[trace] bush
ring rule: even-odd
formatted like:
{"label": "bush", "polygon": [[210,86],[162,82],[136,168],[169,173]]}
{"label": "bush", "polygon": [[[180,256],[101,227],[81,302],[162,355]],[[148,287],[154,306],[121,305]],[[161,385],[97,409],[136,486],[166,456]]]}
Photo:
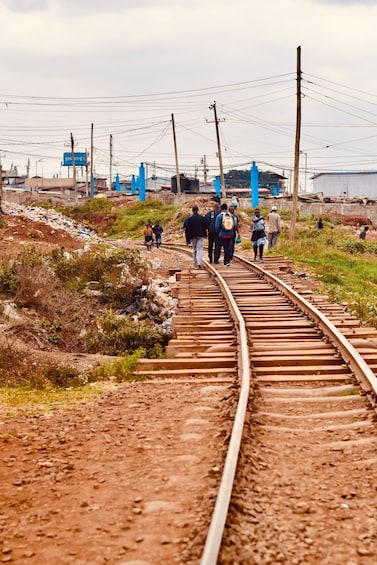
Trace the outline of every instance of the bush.
{"label": "bush", "polygon": [[146,324],[147,323],[136,322],[127,316],[116,316],[111,310],[99,320],[100,328],[97,332],[92,331],[88,332],[83,338],[89,352],[94,353],[100,352],[109,355],[123,355],[132,353],[140,348],[144,349],[148,357],[160,357],[167,338],[162,333]]}
{"label": "bush", "polygon": [[[133,353],[113,362],[105,362],[99,367],[93,369],[89,372],[85,374],[85,376],[88,382],[93,382],[113,379],[117,382],[124,382],[136,379],[134,373],[139,358],[145,356],[146,352],[143,348],[140,348]],[[144,378],[139,376],[136,380],[144,380]]]}
{"label": "bush", "polygon": [[83,380],[80,376],[76,368],[71,366],[55,365],[56,366],[51,366],[46,369],[46,378],[54,387],[61,388],[65,388],[79,386],[83,384]]}
{"label": "bush", "polygon": [[12,296],[12,297],[16,294],[18,287],[18,282],[15,265],[4,261],[0,262],[0,294],[7,296],[7,297]]}

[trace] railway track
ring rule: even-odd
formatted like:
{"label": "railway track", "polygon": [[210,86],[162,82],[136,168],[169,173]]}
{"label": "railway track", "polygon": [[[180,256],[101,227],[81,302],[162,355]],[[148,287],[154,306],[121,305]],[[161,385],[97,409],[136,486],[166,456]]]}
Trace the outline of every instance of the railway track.
{"label": "railway track", "polygon": [[375,476],[377,457],[376,393],[377,330],[363,327],[340,306],[331,304],[326,298],[313,294],[306,281],[290,273],[289,263],[279,258],[267,258],[264,264],[251,264],[239,258],[230,268],[206,265],[206,269],[188,269],[178,273],[178,307],[173,326],[175,336],[169,344],[166,360],[139,360],[138,372],[159,379],[177,379],[181,381],[238,383],[238,405],[219,491],[207,537],[201,552],[201,564],[333,564],[371,564],[376,562],[375,551],[377,536],[377,494]]}

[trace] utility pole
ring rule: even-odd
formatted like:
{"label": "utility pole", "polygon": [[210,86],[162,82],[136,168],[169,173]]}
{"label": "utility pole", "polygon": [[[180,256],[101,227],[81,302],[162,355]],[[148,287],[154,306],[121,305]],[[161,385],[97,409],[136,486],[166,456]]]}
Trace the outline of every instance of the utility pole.
{"label": "utility pole", "polygon": [[110,181],[109,190],[111,190],[112,184],[112,168],[113,150],[113,139],[111,133],[110,136]]}
{"label": "utility pole", "polygon": [[70,135],[71,137],[71,144],[72,162],[72,167],[74,186],[74,190],[76,190],[76,170],[75,163],[74,144],[74,140],[72,132]]}
{"label": "utility pole", "polygon": [[305,160],[304,177],[304,191],[306,194],[307,190],[307,152],[301,151],[300,149],[300,154],[302,154],[305,156]]}
{"label": "utility pole", "polygon": [[207,184],[207,176],[208,170],[206,162],[206,156],[205,154],[201,160],[201,164],[203,165],[203,170],[204,184]]}
{"label": "utility pole", "polygon": [[290,228],[289,239],[293,241],[295,233],[296,219],[298,204],[298,190],[299,170],[300,148],[301,118],[301,45],[297,49],[297,92],[296,96],[297,100],[296,117],[296,130],[295,145],[294,168],[294,180],[293,189],[292,210],[292,214]]}
{"label": "utility pole", "polygon": [[175,155],[176,172],[177,190],[177,194],[181,196],[181,188],[179,172],[178,159],[177,149],[176,136],[175,129],[174,114],[171,114],[171,118],[173,134],[174,147]]}
{"label": "utility pole", "polygon": [[220,173],[220,187],[222,196],[225,196],[225,182],[224,177],[222,157],[219,130],[219,121],[217,117],[216,102],[212,102],[214,103],[208,108],[214,110],[214,115],[216,130],[217,144],[218,150],[218,154]]}
{"label": "utility pole", "polygon": [[91,148],[90,167],[90,176],[91,192],[93,196],[94,194],[94,188],[93,169],[93,154],[94,150],[93,145],[93,131],[94,127],[92,122],[91,127]]}
{"label": "utility pole", "polygon": [[87,198],[89,194],[89,190],[88,173],[88,153],[87,148],[85,152],[86,154],[85,172],[86,174],[86,196]]}

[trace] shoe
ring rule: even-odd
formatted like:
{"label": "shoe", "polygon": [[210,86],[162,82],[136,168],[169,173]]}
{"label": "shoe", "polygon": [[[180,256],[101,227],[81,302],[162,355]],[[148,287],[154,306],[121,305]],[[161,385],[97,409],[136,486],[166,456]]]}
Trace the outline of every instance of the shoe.
{"label": "shoe", "polygon": [[264,262],[263,258],[260,258],[259,260],[260,262]]}
{"label": "shoe", "polygon": [[201,264],[199,264],[198,267],[200,270],[202,268]]}
{"label": "shoe", "polygon": [[215,264],[219,264],[219,261],[214,261]]}
{"label": "shoe", "polygon": [[230,264],[230,262],[228,263],[223,264],[227,267],[228,267],[232,266]]}

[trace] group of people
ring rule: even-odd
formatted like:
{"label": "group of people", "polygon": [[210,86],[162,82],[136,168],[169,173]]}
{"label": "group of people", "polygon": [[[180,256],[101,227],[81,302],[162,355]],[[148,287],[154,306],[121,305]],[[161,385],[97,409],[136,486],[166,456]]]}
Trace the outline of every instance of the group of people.
{"label": "group of people", "polygon": [[[229,266],[233,258],[236,240],[240,240],[239,219],[236,213],[236,207],[233,203],[229,206],[225,203],[221,204],[215,201],[211,210],[204,215],[199,214],[199,207],[195,204],[192,209],[192,215],[186,218],[183,226],[185,233],[187,245],[193,245],[193,259],[194,267],[201,268],[203,256],[203,247],[204,239],[208,237],[208,258],[210,263],[218,264],[223,250],[223,260],[225,266]],[[265,219],[261,216],[259,208],[256,208],[252,220],[252,233],[251,238],[254,254],[254,259],[263,262],[264,245],[268,242],[269,249],[276,245],[282,224],[281,217],[277,212],[277,208],[273,206],[268,216],[268,235],[266,234]]]}
{"label": "group of people", "polygon": [[145,244],[147,248],[147,252],[150,253],[154,243],[158,249],[161,246],[162,240],[162,233],[164,231],[158,219],[153,226],[151,220],[148,220],[145,227],[143,231],[144,240],[144,244]]}
{"label": "group of people", "polygon": [[191,244],[193,248],[193,259],[194,267],[201,268],[203,256],[203,244],[206,237],[208,238],[208,258],[210,263],[219,264],[222,249],[224,253],[224,265],[229,266],[233,257],[236,239],[240,237],[239,228],[239,219],[235,212],[235,206],[229,206],[225,203],[221,204],[214,200],[211,210],[204,215],[199,214],[199,207],[195,204],[192,208],[192,215],[185,219],[184,228],[187,244]]}
{"label": "group of people", "polygon": [[[213,202],[212,209],[204,215],[199,214],[199,207],[195,204],[192,208],[192,215],[185,218],[183,225],[187,245],[193,245],[193,259],[194,267],[201,268],[205,237],[208,241],[208,258],[210,263],[219,264],[222,251],[225,266],[229,266],[233,258],[236,241],[241,241],[239,226],[239,219],[236,212],[240,200],[233,198],[229,207],[226,203],[220,204],[219,198]],[[254,261],[264,261],[263,256],[266,242],[269,250],[276,246],[282,226],[282,221],[276,206],[272,206],[267,218],[268,228],[259,208],[255,209],[251,224],[252,229],[251,238],[254,255]],[[149,219],[143,231],[145,245],[149,253],[154,244],[158,249],[161,245],[163,229],[158,220],[153,224]],[[365,226],[358,235],[365,241],[369,227]],[[315,225],[316,229],[322,230],[324,226],[320,217]]]}

